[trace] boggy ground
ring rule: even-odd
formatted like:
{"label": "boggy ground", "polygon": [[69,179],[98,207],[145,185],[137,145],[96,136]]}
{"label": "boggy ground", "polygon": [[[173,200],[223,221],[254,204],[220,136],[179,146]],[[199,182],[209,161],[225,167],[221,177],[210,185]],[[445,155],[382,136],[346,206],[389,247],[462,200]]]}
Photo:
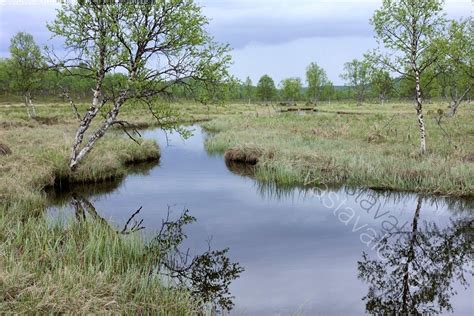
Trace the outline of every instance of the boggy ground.
{"label": "boggy ground", "polygon": [[386,189],[455,196],[474,196],[474,114],[472,105],[463,104],[461,112],[454,117],[443,116],[439,125],[440,110],[446,110],[446,105],[441,103],[427,104],[426,115],[428,151],[425,157],[419,154],[419,137],[415,111],[412,105],[395,103],[383,105],[369,104],[361,106],[338,104],[316,106],[317,111],[297,112],[276,112],[271,115],[222,117],[203,125],[212,135],[206,142],[207,151],[218,153],[227,153],[226,157],[238,157],[240,161],[255,160],[255,153],[259,153],[255,176],[260,180],[266,182],[275,182],[281,185],[324,184],[344,184],[381,189]]}
{"label": "boggy ground", "polygon": [[[72,221],[65,226],[61,223],[49,223],[44,215],[46,204],[45,188],[59,182],[95,182],[119,178],[128,172],[128,164],[159,159],[159,148],[155,142],[143,141],[139,145],[126,138],[122,131],[114,130],[101,140],[89,156],[75,173],[71,173],[67,167],[73,135],[78,124],[69,107],[61,104],[39,104],[37,109],[38,117],[30,121],[22,104],[2,104],[0,108],[0,143],[2,147],[0,164],[0,313],[92,313],[182,315],[198,314],[201,306],[186,289],[164,287],[161,279],[151,276],[160,254],[147,249],[144,242],[137,234],[121,235],[100,221],[89,220],[85,222]],[[142,127],[156,125],[143,108],[132,108],[123,113],[122,118]],[[215,108],[190,107],[200,110],[183,117],[184,121],[202,120],[217,114]],[[80,107],[83,111],[87,105],[81,103]]]}
{"label": "boggy ground", "polygon": [[[46,204],[44,188],[59,181],[80,182],[94,182],[120,177],[128,172],[127,164],[159,158],[159,149],[155,142],[144,141],[139,145],[126,138],[122,131],[112,131],[100,142],[76,173],[71,173],[67,167],[70,146],[77,123],[69,106],[62,103],[42,103],[37,108],[38,118],[30,121],[22,104],[5,103],[0,105],[0,143],[3,149],[0,160],[0,313],[42,312],[47,313],[73,312],[82,313],[135,313],[169,315],[198,314],[199,306],[186,289],[167,289],[159,279],[149,277],[159,254],[150,255],[138,235],[123,236],[96,222],[72,222],[65,226],[60,223],[48,223],[44,215]],[[256,162],[255,175],[260,180],[287,185],[307,183],[349,183],[354,185],[460,196],[473,194],[474,134],[472,106],[464,105],[459,115],[453,118],[443,118],[442,129],[435,122],[437,109],[446,105],[435,104],[428,107],[427,123],[429,154],[425,157],[418,156],[418,135],[415,116],[409,104],[369,105],[358,107],[343,104],[321,105],[316,107],[319,111],[301,115],[296,112],[284,113],[285,107],[255,105],[199,106],[182,102],[171,107],[181,114],[179,123],[209,120],[204,126],[213,134],[206,144],[209,151],[223,153],[233,147],[228,156]],[[145,107],[131,106],[124,109],[121,118],[142,127],[157,126]],[[88,104],[78,104],[82,112]]]}

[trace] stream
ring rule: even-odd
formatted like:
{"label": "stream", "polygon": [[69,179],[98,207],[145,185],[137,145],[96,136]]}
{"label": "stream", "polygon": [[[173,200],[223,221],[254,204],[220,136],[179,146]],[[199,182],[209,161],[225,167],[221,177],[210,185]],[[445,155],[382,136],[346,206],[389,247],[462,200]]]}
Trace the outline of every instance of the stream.
{"label": "stream", "polygon": [[[229,248],[229,257],[246,269],[230,286],[235,305],[231,315],[363,315],[367,313],[388,313],[396,301],[416,307],[419,312],[437,310],[448,302],[455,315],[472,315],[474,311],[472,281],[473,203],[469,200],[421,197],[415,194],[383,192],[343,187],[322,189],[286,188],[263,184],[251,178],[251,169],[242,166],[226,164],[222,156],[208,154],[203,146],[207,134],[198,126],[192,126],[193,136],[183,141],[178,134],[169,134],[167,143],[164,132],[158,129],[144,131],[143,138],[155,139],[159,142],[162,156],[159,163],[138,164],[123,180],[93,185],[83,185],[50,193],[49,217],[74,218],[74,211],[70,203],[71,192],[80,193],[92,203],[99,214],[117,228],[123,227],[132,213],[142,206],[139,216],[143,221],[145,238],[150,238],[159,229],[169,209],[172,216],[181,214],[186,208],[197,221],[185,227],[187,238],[182,245],[194,253],[205,251],[210,243],[214,249]],[[451,314],[444,309],[442,314]]]}

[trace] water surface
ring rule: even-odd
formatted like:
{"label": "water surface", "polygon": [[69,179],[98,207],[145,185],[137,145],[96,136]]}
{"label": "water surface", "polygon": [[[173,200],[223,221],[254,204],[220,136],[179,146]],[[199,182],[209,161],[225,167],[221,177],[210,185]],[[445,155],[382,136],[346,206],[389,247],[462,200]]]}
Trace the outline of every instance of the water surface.
{"label": "water surface", "polygon": [[[449,247],[469,247],[458,251],[465,254],[472,250],[472,213],[467,202],[422,198],[413,194],[393,194],[342,188],[317,191],[299,188],[285,189],[263,185],[247,176],[251,170],[227,166],[222,157],[209,155],[204,148],[205,134],[196,126],[192,137],[184,142],[178,135],[168,135],[169,145],[160,129],[144,132],[144,138],[158,139],[162,152],[161,162],[141,165],[121,181],[105,184],[76,187],[73,191],[82,193],[93,203],[100,215],[118,227],[122,227],[132,212],[142,205],[140,216],[144,221],[144,235],[152,236],[160,227],[169,207],[178,216],[186,207],[198,221],[185,229],[188,236],[185,246],[195,253],[207,249],[209,239],[213,248],[230,248],[231,259],[240,263],[245,269],[240,278],[233,282],[231,288],[235,304],[234,315],[357,315],[366,313],[363,297],[369,292],[370,283],[359,277],[359,268],[365,267],[370,276],[373,260],[388,269],[403,265],[407,259],[399,257],[389,264],[379,249],[383,245],[370,236],[388,236],[387,244],[393,248],[388,254],[401,254],[396,252],[414,245],[413,253],[422,265],[430,265],[423,259],[444,248],[441,241],[462,234],[461,243]],[[469,286],[466,290],[454,276],[451,283],[458,294],[449,296],[455,315],[473,315],[473,290]],[[64,191],[51,198],[50,216],[72,216],[72,210],[69,201],[71,191]],[[414,278],[420,275],[421,282],[437,278],[451,279],[445,270],[427,266],[424,280],[422,271],[409,271]],[[388,276],[388,272],[381,278],[388,281],[380,292],[402,294],[396,284],[401,278]],[[434,298],[432,303],[419,301],[420,309],[430,306],[439,306],[439,302]],[[426,291],[445,293],[449,289],[439,285]],[[405,237],[413,236],[414,222],[419,240]],[[472,262],[465,257],[462,264],[472,267]],[[363,252],[368,253],[369,259],[363,260]],[[418,289],[411,288],[412,293],[424,287],[422,283]],[[428,240],[437,240],[431,245]],[[411,255],[403,252],[402,257]],[[472,282],[472,275],[466,278]]]}

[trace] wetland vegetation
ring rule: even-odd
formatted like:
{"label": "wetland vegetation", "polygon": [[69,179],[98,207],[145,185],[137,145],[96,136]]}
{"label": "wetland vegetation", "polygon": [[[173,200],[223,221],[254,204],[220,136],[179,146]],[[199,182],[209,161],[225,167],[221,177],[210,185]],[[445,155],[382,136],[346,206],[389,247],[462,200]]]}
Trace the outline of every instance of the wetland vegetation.
{"label": "wetland vegetation", "polygon": [[33,36],[20,31],[10,39],[9,57],[0,60],[0,313],[93,313],[181,315],[210,315],[229,312],[268,315],[276,313],[299,314],[417,314],[453,312],[470,313],[474,187],[473,18],[446,20],[441,0],[384,1],[371,20],[380,48],[366,53],[363,59],[346,62],[341,76],[345,86],[335,86],[324,69],[314,61],[305,69],[306,81],[294,76],[277,83],[267,74],[254,85],[249,77],[242,82],[230,75],[231,48],[216,42],[207,29],[209,22],[198,2],[174,0],[140,4],[93,1],[62,3],[47,30],[62,41],[67,54],[37,45]]}

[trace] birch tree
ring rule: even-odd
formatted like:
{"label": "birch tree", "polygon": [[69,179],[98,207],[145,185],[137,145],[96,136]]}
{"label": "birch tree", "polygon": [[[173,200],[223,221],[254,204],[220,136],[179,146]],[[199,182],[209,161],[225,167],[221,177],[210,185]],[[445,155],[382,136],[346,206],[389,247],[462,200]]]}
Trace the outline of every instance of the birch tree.
{"label": "birch tree", "polygon": [[306,81],[308,85],[307,94],[309,99],[315,103],[319,102],[322,96],[324,89],[328,85],[329,81],[326,73],[324,69],[317,65],[317,63],[311,63],[306,70]]}
{"label": "birch tree", "polygon": [[474,80],[474,25],[472,17],[461,21],[451,21],[446,36],[441,38],[435,46],[437,51],[442,53],[442,57],[438,63],[438,71],[440,74],[438,80],[445,97],[449,100],[451,113],[453,117],[457,112],[459,106],[473,88]]}
{"label": "birch tree", "polygon": [[302,83],[300,78],[289,78],[282,80],[280,84],[281,92],[283,100],[293,103],[299,99],[301,98]]}
{"label": "birch tree", "polygon": [[245,98],[248,99],[248,104],[250,105],[252,99],[254,94],[254,89],[252,81],[250,78],[251,77],[247,77],[243,85],[243,93]]}
{"label": "birch tree", "polygon": [[24,102],[29,118],[34,118],[36,115],[36,110],[32,100],[32,93],[39,85],[41,80],[40,75],[41,75],[40,70],[43,65],[43,58],[39,46],[36,44],[32,35],[24,32],[19,32],[11,39],[10,46],[10,51],[11,57],[9,60],[9,77],[11,81],[11,88],[16,92],[22,95],[24,99]]}
{"label": "birch tree", "polygon": [[276,89],[274,81],[271,77],[267,75],[263,75],[260,79],[257,85],[257,94],[261,100],[265,101],[266,102],[273,100],[274,97],[276,93]]}
{"label": "birch tree", "polygon": [[[228,47],[215,42],[205,29],[209,20],[202,14],[201,9],[193,0],[179,0],[161,1],[157,0],[140,4],[119,1],[112,4],[103,4],[99,1],[84,1],[80,3],[64,2],[58,11],[56,18],[48,27],[52,33],[64,39],[65,47],[69,52],[68,57],[59,57],[50,51],[48,61],[64,71],[71,69],[82,69],[87,77],[92,78],[94,82],[91,105],[87,111],[83,113],[73,143],[69,166],[73,171],[93,148],[97,141],[103,137],[109,128],[116,125],[126,127],[128,123],[118,118],[123,106],[144,103],[151,115],[159,120],[161,118],[153,108],[158,98],[171,93],[173,87],[180,86],[188,87],[190,81],[200,82],[206,87],[221,83],[227,76],[227,69],[230,62]],[[117,84],[107,89],[105,82],[106,75],[120,72],[127,78],[122,84]],[[98,126],[85,140],[86,132],[93,126]]]}
{"label": "birch tree", "polygon": [[351,61],[344,64],[344,73],[340,77],[346,81],[349,86],[354,90],[356,97],[357,102],[360,106],[364,102],[371,82],[371,72],[372,68],[368,61],[364,60],[360,61],[356,59]]}
{"label": "birch tree", "polygon": [[393,80],[388,72],[380,69],[374,69],[372,73],[371,84],[372,89],[378,96],[380,100],[382,105],[383,105],[387,98],[389,94],[393,91],[394,87]]}
{"label": "birch tree", "polygon": [[[422,79],[427,76],[429,68],[437,61],[439,55],[431,49],[433,42],[442,31],[444,24],[444,18],[442,12],[443,0],[384,0],[381,8],[376,11],[371,22],[375,29],[376,37],[379,43],[388,53],[383,55],[378,52],[372,55],[375,60],[385,66],[388,70],[396,72],[404,77],[411,79],[415,93],[415,107],[418,121],[420,136],[420,150],[423,155],[426,151],[426,134],[423,109]],[[427,82],[431,81],[430,77]]]}

